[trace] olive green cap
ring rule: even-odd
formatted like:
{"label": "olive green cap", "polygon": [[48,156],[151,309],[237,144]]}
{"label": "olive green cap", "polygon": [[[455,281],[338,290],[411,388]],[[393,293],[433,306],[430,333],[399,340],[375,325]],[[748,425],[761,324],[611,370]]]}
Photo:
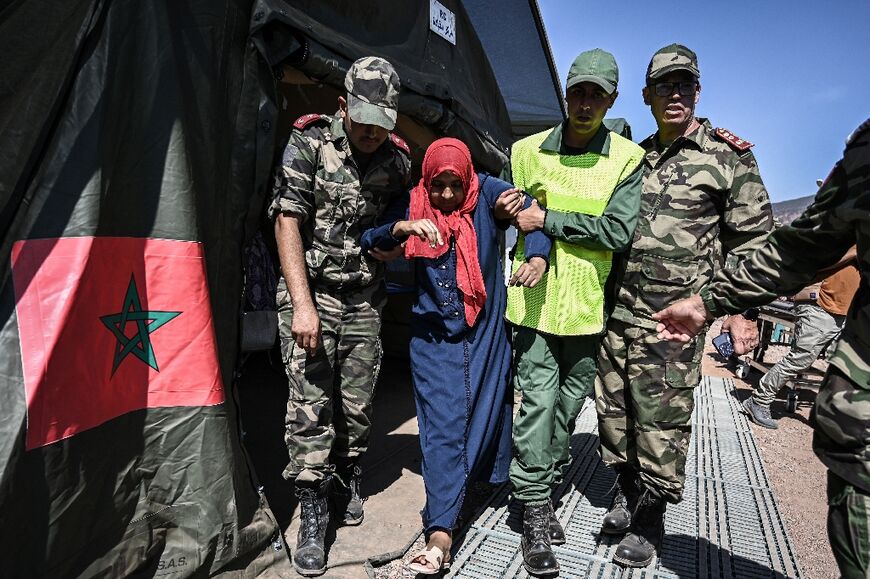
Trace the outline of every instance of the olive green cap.
{"label": "olive green cap", "polygon": [[610,95],[617,89],[619,73],[615,58],[612,54],[599,48],[583,52],[577,56],[570,69],[567,77],[566,90],[581,82],[592,82],[604,89]]}

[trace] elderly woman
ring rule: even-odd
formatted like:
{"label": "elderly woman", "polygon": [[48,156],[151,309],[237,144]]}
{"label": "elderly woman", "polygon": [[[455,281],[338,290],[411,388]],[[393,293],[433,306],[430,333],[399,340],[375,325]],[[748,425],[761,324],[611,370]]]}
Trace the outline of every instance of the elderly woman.
{"label": "elderly woman", "polygon": [[[362,249],[388,250],[405,240],[405,256],[412,260],[418,296],[412,310],[410,354],[423,464],[426,502],[422,515],[428,545],[407,564],[411,571],[432,575],[449,566],[452,535],[468,484],[476,480],[506,481],[511,454],[511,351],[504,319],[506,292],[498,235],[523,205],[526,197],[509,184],[486,174],[475,172],[468,147],[456,139],[446,138],[434,141],[425,154],[420,182],[411,190],[409,219],[391,222],[363,234]],[[526,237],[526,259],[509,283],[534,287],[547,268],[551,241],[541,232]]]}

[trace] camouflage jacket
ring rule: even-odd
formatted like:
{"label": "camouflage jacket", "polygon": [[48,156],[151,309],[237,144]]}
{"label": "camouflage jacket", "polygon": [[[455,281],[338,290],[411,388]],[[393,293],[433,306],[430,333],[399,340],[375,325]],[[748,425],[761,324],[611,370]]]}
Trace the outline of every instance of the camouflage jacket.
{"label": "camouflage jacket", "polygon": [[870,119],[849,138],[844,154],[820,188],[813,202],[793,224],[777,229],[762,247],[748,257],[738,269],[719,273],[711,284],[700,293],[706,306],[712,314],[732,313],[771,302],[779,295],[791,293],[805,286],[823,269],[836,263],[852,245],[857,243],[861,283],[852,302],[836,351],[828,360],[854,382],[854,388],[848,391],[820,392],[816,405],[816,434],[813,448],[826,465],[847,481],[870,492],[870,292],[867,285],[870,272]]}
{"label": "camouflage jacket", "polygon": [[652,329],[656,327],[651,315],[674,301],[699,291],[724,264],[726,257],[741,255],[761,244],[773,225],[772,209],[754,157],[746,144],[729,133],[714,129],[706,119],[699,119],[701,126],[688,136],[680,137],[665,149],[659,145],[656,133],[640,143],[646,152],[643,162],[643,182],[640,214],[630,249],[619,257],[614,264],[617,298],[612,316],[621,321]]}
{"label": "camouflage jacket", "polygon": [[406,144],[393,134],[371,157],[366,172],[362,176],[352,154],[342,119],[337,115],[307,115],[297,120],[284,150],[281,164],[276,168],[271,203],[268,208],[268,215],[273,221],[279,213],[286,212],[299,218],[309,278],[313,286],[341,291],[358,289],[379,281],[383,278],[384,265],[361,252],[360,239],[363,232],[378,224],[378,220],[392,201],[405,195],[410,182],[410,158]]}

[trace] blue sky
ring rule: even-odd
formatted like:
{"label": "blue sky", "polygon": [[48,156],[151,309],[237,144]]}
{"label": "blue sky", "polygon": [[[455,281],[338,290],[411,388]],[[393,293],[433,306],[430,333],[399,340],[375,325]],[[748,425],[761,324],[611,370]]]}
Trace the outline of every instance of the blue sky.
{"label": "blue sky", "polygon": [[562,83],[576,54],[598,46],[615,54],[620,70],[619,97],[608,115],[628,118],[636,141],[655,131],[655,122],[641,98],[645,69],[654,51],[675,41],[686,45],[698,53],[702,90],[696,113],[754,143],[762,177],[774,202],[815,194],[815,179],[824,178],[841,155],[847,136],[870,115],[870,3],[865,0],[836,0],[831,2],[743,0],[696,2],[668,2],[556,0],[538,0]]}

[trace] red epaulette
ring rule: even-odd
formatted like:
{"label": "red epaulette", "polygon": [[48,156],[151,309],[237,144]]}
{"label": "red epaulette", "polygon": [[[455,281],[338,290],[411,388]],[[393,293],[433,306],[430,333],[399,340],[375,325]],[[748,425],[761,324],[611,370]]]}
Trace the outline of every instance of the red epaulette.
{"label": "red epaulette", "polygon": [[300,117],[295,121],[293,125],[295,129],[302,130],[314,121],[320,119],[322,115],[313,113],[311,114],[307,114]]}
{"label": "red epaulette", "polygon": [[729,131],[720,127],[715,130],[715,135],[725,141],[736,150],[742,153],[749,150],[754,144],[735,135]]}
{"label": "red epaulette", "polygon": [[411,153],[408,144],[404,140],[393,133],[390,133],[390,139],[393,143],[395,145],[404,151],[410,156]]}

